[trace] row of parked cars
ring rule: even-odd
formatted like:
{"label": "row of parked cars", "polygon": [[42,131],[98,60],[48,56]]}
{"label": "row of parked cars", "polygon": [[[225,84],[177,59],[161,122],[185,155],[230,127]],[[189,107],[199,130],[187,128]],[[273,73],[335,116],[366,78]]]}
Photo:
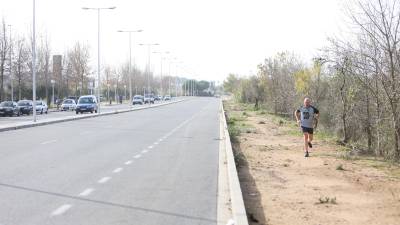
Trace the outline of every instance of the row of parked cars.
{"label": "row of parked cars", "polygon": [[80,97],[76,100],[72,98],[68,98],[63,100],[59,108],[62,111],[75,111],[77,115],[78,114],[80,113],[87,112],[93,113],[93,112],[97,113],[98,109],[98,102],[96,96],[92,95],[86,95]]}
{"label": "row of parked cars", "polygon": [[167,95],[163,97],[160,95],[155,95],[157,96],[151,95],[144,95],[146,96],[139,95],[135,95],[133,98],[132,103],[133,105],[140,104],[140,105],[147,104],[147,103],[154,104],[155,101],[163,100],[166,101],[171,100],[171,96],[169,95]]}
{"label": "row of parked cars", "polygon": [[[13,101],[4,101],[0,103],[0,116],[15,116],[13,115],[19,116],[24,114],[28,115],[32,113],[33,113],[33,101],[31,100],[21,100],[17,102]],[[46,115],[48,112],[48,108],[47,103],[41,100],[37,100],[39,101],[36,101],[36,112],[41,114],[45,113]]]}

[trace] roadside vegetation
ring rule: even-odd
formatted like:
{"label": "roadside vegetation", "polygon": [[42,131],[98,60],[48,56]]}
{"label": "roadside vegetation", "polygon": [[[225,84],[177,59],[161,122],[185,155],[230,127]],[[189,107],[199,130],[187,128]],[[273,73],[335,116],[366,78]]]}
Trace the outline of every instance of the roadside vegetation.
{"label": "roadside vegetation", "polygon": [[233,94],[235,100],[242,104],[247,109],[262,114],[274,115],[276,121],[283,124],[290,123],[294,110],[301,106],[304,97],[310,97],[321,113],[317,131],[317,138],[335,139],[337,143],[347,147],[352,150],[354,155],[360,155],[365,154],[395,162],[400,162],[400,32],[400,0],[375,0],[373,1],[357,1],[353,4],[349,4],[347,8],[348,18],[351,22],[352,30],[347,39],[330,38],[328,46],[322,49],[312,63],[302,61],[300,57],[288,52],[283,52],[264,60],[258,67],[256,75],[243,77],[232,74],[224,81],[224,90]]}

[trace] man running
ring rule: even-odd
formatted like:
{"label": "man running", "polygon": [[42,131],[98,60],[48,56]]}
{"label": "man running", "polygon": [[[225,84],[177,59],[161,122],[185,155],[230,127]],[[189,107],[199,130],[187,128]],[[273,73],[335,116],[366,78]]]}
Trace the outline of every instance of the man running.
{"label": "man running", "polygon": [[314,127],[314,120],[318,121],[319,115],[319,110],[311,105],[311,101],[309,98],[305,98],[304,101],[304,105],[295,111],[295,115],[297,122],[298,126],[301,127],[302,133],[303,131],[305,157],[309,157],[309,148],[312,148],[313,133]]}

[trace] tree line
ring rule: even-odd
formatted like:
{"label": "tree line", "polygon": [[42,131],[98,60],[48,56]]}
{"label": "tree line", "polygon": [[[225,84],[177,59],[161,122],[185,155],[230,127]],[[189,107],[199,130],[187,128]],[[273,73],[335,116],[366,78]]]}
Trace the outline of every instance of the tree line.
{"label": "tree line", "polygon": [[351,22],[351,31],[346,39],[334,37],[328,39],[329,44],[321,50],[311,63],[304,63],[300,57],[288,52],[282,52],[272,57],[265,59],[258,67],[257,74],[244,77],[230,74],[224,82],[225,90],[232,93],[238,101],[246,103],[253,103],[256,108],[262,107],[276,114],[292,115],[293,111],[301,105],[304,97],[310,97],[313,101],[313,105],[320,109],[321,115],[319,128],[334,133],[339,137],[342,144],[350,145],[362,152],[384,157],[388,159],[400,161],[400,47],[399,43],[400,35],[400,5],[398,0],[374,0],[372,1],[355,1],[347,6],[346,12]]}
{"label": "tree line", "polygon": [[[47,35],[37,35],[36,50],[37,98],[46,100],[49,105],[52,98],[52,88],[54,84],[55,99],[62,99],[69,96],[78,96],[86,94],[94,94],[97,83],[97,73],[96,69],[91,67],[90,60],[92,60],[90,53],[90,46],[85,43],[77,41],[65,51],[62,55],[54,56],[51,47],[51,42]],[[11,33],[4,18],[3,18],[0,25],[0,102],[6,100],[11,100],[11,90],[13,89],[14,100],[28,99],[32,99],[32,35],[24,34],[20,34],[15,31]],[[155,94],[169,94],[174,96],[197,93],[204,89],[202,81],[194,81],[191,83],[196,90],[189,91],[189,79],[185,78],[185,73],[179,76],[167,74],[163,74],[162,78],[151,72],[138,70],[134,65],[129,72],[129,63],[127,62],[120,65],[106,65],[101,68],[101,81],[102,97],[109,99],[115,99],[115,89],[118,95],[129,97],[129,80],[132,80],[132,94],[143,94],[144,88],[151,87],[151,92]]]}

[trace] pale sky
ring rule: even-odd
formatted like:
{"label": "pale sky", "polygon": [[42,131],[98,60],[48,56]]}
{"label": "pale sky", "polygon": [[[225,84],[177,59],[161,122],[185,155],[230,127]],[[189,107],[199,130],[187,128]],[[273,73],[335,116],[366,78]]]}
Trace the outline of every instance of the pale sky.
{"label": "pale sky", "polygon": [[[128,33],[117,33],[121,29],[129,30],[144,29],[142,33],[134,34],[132,51],[137,67],[144,69],[148,58],[147,48],[137,45],[141,43],[160,43],[152,51],[169,51],[176,60],[182,62],[180,67],[185,67],[186,74],[182,69],[178,69],[179,75],[198,79],[215,80],[221,81],[230,73],[245,75],[256,72],[256,65],[280,51],[290,51],[302,56],[306,62],[315,56],[319,48],[327,45],[327,37],[337,34],[343,25],[343,0],[204,0],[198,1],[188,0],[48,0],[36,0],[36,17],[37,37],[47,33],[51,43],[53,54],[62,54],[77,41],[89,44],[93,69],[97,69],[97,12],[93,10],[82,10],[81,7],[105,7],[116,6],[115,10],[101,11],[101,53],[102,65],[118,65],[129,60]],[[7,23],[12,25],[13,33],[28,34],[32,23],[32,0],[0,0],[0,15]],[[157,76],[160,72],[160,56],[153,54],[150,59]],[[176,75],[175,63],[171,65],[171,75]],[[168,71],[168,62],[164,61],[164,73]]]}

